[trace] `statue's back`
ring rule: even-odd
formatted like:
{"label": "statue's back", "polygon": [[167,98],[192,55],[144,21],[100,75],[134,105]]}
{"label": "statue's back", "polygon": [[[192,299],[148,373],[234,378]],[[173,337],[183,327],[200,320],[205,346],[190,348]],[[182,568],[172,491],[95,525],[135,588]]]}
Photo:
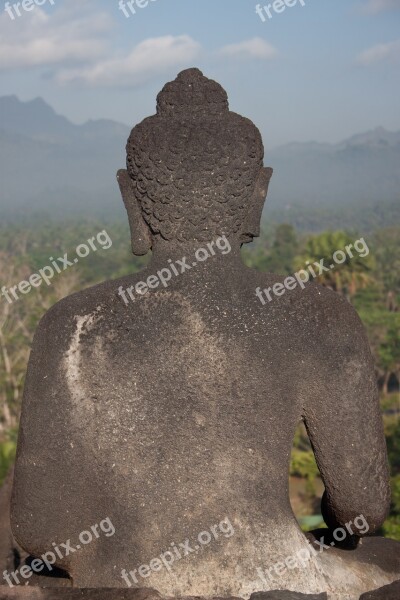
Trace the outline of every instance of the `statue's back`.
{"label": "statue's back", "polygon": [[[43,318],[35,336],[25,388],[13,496],[13,533],[23,548],[36,557],[51,552],[57,565],[69,572],[76,587],[154,587],[165,595],[248,596],[254,591],[284,588],[305,592],[332,590],[343,600],[397,578],[400,568],[391,545],[380,560],[373,540],[347,556],[335,550],[314,556],[291,510],[288,491],[290,457],[295,429],[304,420],[326,490],[321,507],[329,528],[350,527],[361,514],[371,532],[378,530],[385,518],[390,500],[386,451],[372,359],[365,333],[355,312],[344,298],[314,284],[287,290],[279,277],[260,274],[244,267],[239,248],[259,235],[260,219],[272,170],[264,167],[261,134],[251,122],[228,110],[227,92],[196,70],[188,70],[164,88],[158,98],[157,113],[134,128],[127,144],[127,169],[117,174],[129,218],[134,253],[141,256],[152,249],[152,261],[143,272],[87,290],[58,302]],[[270,301],[261,303],[258,291],[276,286],[280,293]],[[272,580],[264,572],[274,570]]]}

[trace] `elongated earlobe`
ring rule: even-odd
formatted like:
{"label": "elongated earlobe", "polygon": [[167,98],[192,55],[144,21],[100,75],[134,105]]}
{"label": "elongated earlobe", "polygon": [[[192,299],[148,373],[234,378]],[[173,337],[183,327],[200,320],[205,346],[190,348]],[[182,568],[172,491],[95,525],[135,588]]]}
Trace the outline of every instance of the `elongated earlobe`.
{"label": "elongated earlobe", "polygon": [[260,236],[260,222],[265,201],[268,191],[269,184],[273,173],[273,169],[269,167],[263,167],[260,172],[258,177],[253,196],[250,208],[242,228],[241,241],[242,244],[252,242],[254,238]]}
{"label": "elongated earlobe", "polygon": [[151,236],[149,228],[143,218],[141,208],[134,193],[133,184],[126,169],[120,169],[117,174],[117,179],[126,210],[127,210],[131,234],[131,243],[133,255],[142,256],[148,253],[152,246]]}
{"label": "elongated earlobe", "polygon": [[259,193],[264,200],[265,201],[266,196],[267,196],[269,184],[273,174],[273,169],[270,167],[263,167],[260,176],[258,184],[258,187]]}

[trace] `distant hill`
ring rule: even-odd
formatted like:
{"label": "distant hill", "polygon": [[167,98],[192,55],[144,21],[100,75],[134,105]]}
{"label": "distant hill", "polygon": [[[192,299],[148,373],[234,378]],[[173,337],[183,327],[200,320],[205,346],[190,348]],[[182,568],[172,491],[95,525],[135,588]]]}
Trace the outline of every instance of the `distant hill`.
{"label": "distant hill", "polygon": [[82,125],[75,125],[66,118],[57,114],[41,97],[27,102],[21,102],[15,95],[0,97],[0,130],[21,135],[36,141],[65,144],[83,141],[92,141],[100,137],[107,138],[125,136],[129,130],[128,126],[109,120],[91,120]]}
{"label": "distant hill", "polygon": [[375,202],[400,200],[400,132],[392,133],[379,127],[372,131],[355,136],[336,145],[313,143],[301,143],[291,144],[274,149],[266,155],[266,162],[273,167],[275,172],[271,185],[271,207],[276,208],[287,208],[291,206],[314,207],[340,207],[362,203],[367,206]]}
{"label": "distant hill", "polygon": [[122,204],[119,200],[118,189],[115,177],[117,170],[125,165],[125,144],[130,131],[129,127],[112,121],[102,120],[90,121],[82,125],[75,125],[64,117],[56,114],[53,109],[40,98],[24,103],[15,96],[0,97],[0,173],[2,182],[0,201],[0,213],[8,216],[29,211],[48,210],[57,215],[81,211],[94,214],[105,211],[123,214]]}
{"label": "distant hill", "polygon": [[306,143],[294,143],[283,146],[266,153],[266,163],[274,167],[274,175],[271,183],[266,212],[269,218],[279,222],[289,222],[304,230],[313,231],[328,228],[344,228],[348,227],[369,229],[388,226],[400,222],[400,132],[388,132],[380,126],[371,131],[354,136],[338,144]]}
{"label": "distant hill", "polygon": [[[1,178],[0,213],[1,218],[47,210],[56,217],[78,212],[100,216],[122,216],[124,212],[115,178],[116,171],[125,165],[125,145],[131,127],[109,120],[94,120],[78,126],[59,115],[41,98],[22,103],[16,96],[0,97],[0,174]],[[316,229],[344,222],[344,227],[349,219],[383,226],[400,220],[400,132],[389,132],[379,126],[375,130],[354,136],[336,145],[316,143],[292,143],[266,152],[266,164],[275,168],[265,214],[268,219],[292,221],[301,228]]]}

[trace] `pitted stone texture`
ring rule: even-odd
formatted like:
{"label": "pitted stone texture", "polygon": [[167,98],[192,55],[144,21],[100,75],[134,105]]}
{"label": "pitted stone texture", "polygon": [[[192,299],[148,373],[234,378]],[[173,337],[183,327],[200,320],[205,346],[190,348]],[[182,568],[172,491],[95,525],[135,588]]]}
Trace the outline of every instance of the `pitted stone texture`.
{"label": "pitted stone texture", "polygon": [[390,585],[385,586],[377,590],[363,594],[360,598],[360,600],[400,600],[400,580]]}
{"label": "pitted stone texture", "polygon": [[179,75],[176,81],[168,84],[158,96],[158,114],[145,120],[133,129],[127,144],[127,164],[129,173],[134,184],[135,195],[143,210],[143,214],[153,233],[159,233],[165,240],[176,240],[181,242],[192,240],[207,242],[218,235],[230,235],[241,231],[248,206],[248,199],[253,194],[263,161],[264,152],[261,134],[252,122],[229,110],[226,93],[219,84],[208,79],[198,70],[188,70]]}
{"label": "pitted stone texture", "polygon": [[[243,600],[240,598],[229,597],[219,598],[205,598],[190,596],[177,599],[169,598],[162,598],[156,591],[148,589],[125,590],[97,589],[68,590],[54,589],[44,589],[40,590],[28,588],[21,588],[10,590],[0,587],[0,600]],[[310,595],[287,591],[272,591],[270,592],[259,592],[252,595],[250,600],[326,600],[328,595],[324,594]]]}
{"label": "pitted stone texture", "polygon": [[0,489],[0,575],[5,570],[14,570],[15,562],[15,554],[14,541],[11,533],[10,514],[10,504],[13,472],[10,472],[7,477],[3,485]]}
{"label": "pitted stone texture", "polygon": [[[364,328],[352,306],[342,297],[316,284],[297,288],[262,304],[255,289],[282,288],[283,277],[257,272],[243,266],[240,255],[241,243],[259,235],[260,218],[272,170],[262,168],[262,146],[258,130],[249,121],[228,112],[222,91],[195,69],[180,75],[166,103],[172,112],[178,104],[182,109],[178,119],[172,114],[163,115],[162,96],[158,116],[144,121],[128,143],[128,172],[120,172],[120,183],[132,231],[132,246],[139,254],[152,247],[152,262],[140,273],[104,283],[61,300],[44,316],[36,332],[25,386],[12,509],[13,535],[35,557],[68,540],[76,548],[81,533],[109,518],[115,528],[114,536],[99,535],[89,544],[57,560],[57,566],[69,573],[75,587],[127,587],[121,571],[132,572],[132,584],[152,586],[164,596],[239,596],[247,599],[254,592],[286,588],[305,593],[328,592],[329,597],[356,600],[362,592],[400,578],[400,564],[382,564],[370,541],[369,561],[358,560],[359,550],[318,553],[304,565],[293,564],[272,579],[260,574],[311,548],[293,514],[287,490],[293,436],[300,421],[306,425],[327,492],[323,510],[329,527],[346,524],[364,514],[371,534],[383,523],[390,503],[389,472],[373,362]],[[150,571],[147,567],[168,550],[174,565]],[[144,281],[149,281],[149,289],[124,302],[124,291]],[[213,179],[213,164],[206,160],[209,148],[213,159],[221,148],[221,177]],[[170,267],[169,285],[154,285],[154,278]],[[215,243],[219,225],[226,227],[227,238]],[[221,111],[222,128],[211,106]],[[182,551],[187,540],[192,550]]]}
{"label": "pitted stone texture", "polygon": [[316,594],[304,594],[295,592],[287,591],[281,591],[275,590],[270,592],[258,592],[251,595],[250,600],[315,600],[327,600],[328,598],[326,593]]}
{"label": "pitted stone texture", "polygon": [[10,518],[10,505],[14,473],[14,469],[12,467],[0,489],[0,583],[1,581],[1,575],[4,570],[10,571],[14,571],[19,565],[24,563],[28,555],[16,542],[12,534]]}
{"label": "pitted stone texture", "polygon": [[73,590],[55,589],[44,589],[21,587],[11,589],[9,588],[0,587],[0,600],[161,600],[160,596],[156,591],[149,589],[122,590],[110,589],[77,589]]}

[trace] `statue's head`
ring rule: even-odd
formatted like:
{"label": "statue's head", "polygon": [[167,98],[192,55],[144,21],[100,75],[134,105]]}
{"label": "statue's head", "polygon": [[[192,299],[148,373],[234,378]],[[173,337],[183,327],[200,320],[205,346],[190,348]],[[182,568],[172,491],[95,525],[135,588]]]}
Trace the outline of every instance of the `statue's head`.
{"label": "statue's head", "polygon": [[133,254],[142,255],[150,249],[157,238],[176,243],[203,242],[224,235],[245,244],[259,235],[260,219],[273,169],[263,167],[264,150],[260,132],[251,121],[229,110],[227,94],[219,84],[206,78],[197,68],[181,72],[175,81],[167,84],[158,96],[157,115],[147,118],[133,129],[127,144],[127,171],[121,170],[118,174],[122,195],[128,212],[132,235]]}

